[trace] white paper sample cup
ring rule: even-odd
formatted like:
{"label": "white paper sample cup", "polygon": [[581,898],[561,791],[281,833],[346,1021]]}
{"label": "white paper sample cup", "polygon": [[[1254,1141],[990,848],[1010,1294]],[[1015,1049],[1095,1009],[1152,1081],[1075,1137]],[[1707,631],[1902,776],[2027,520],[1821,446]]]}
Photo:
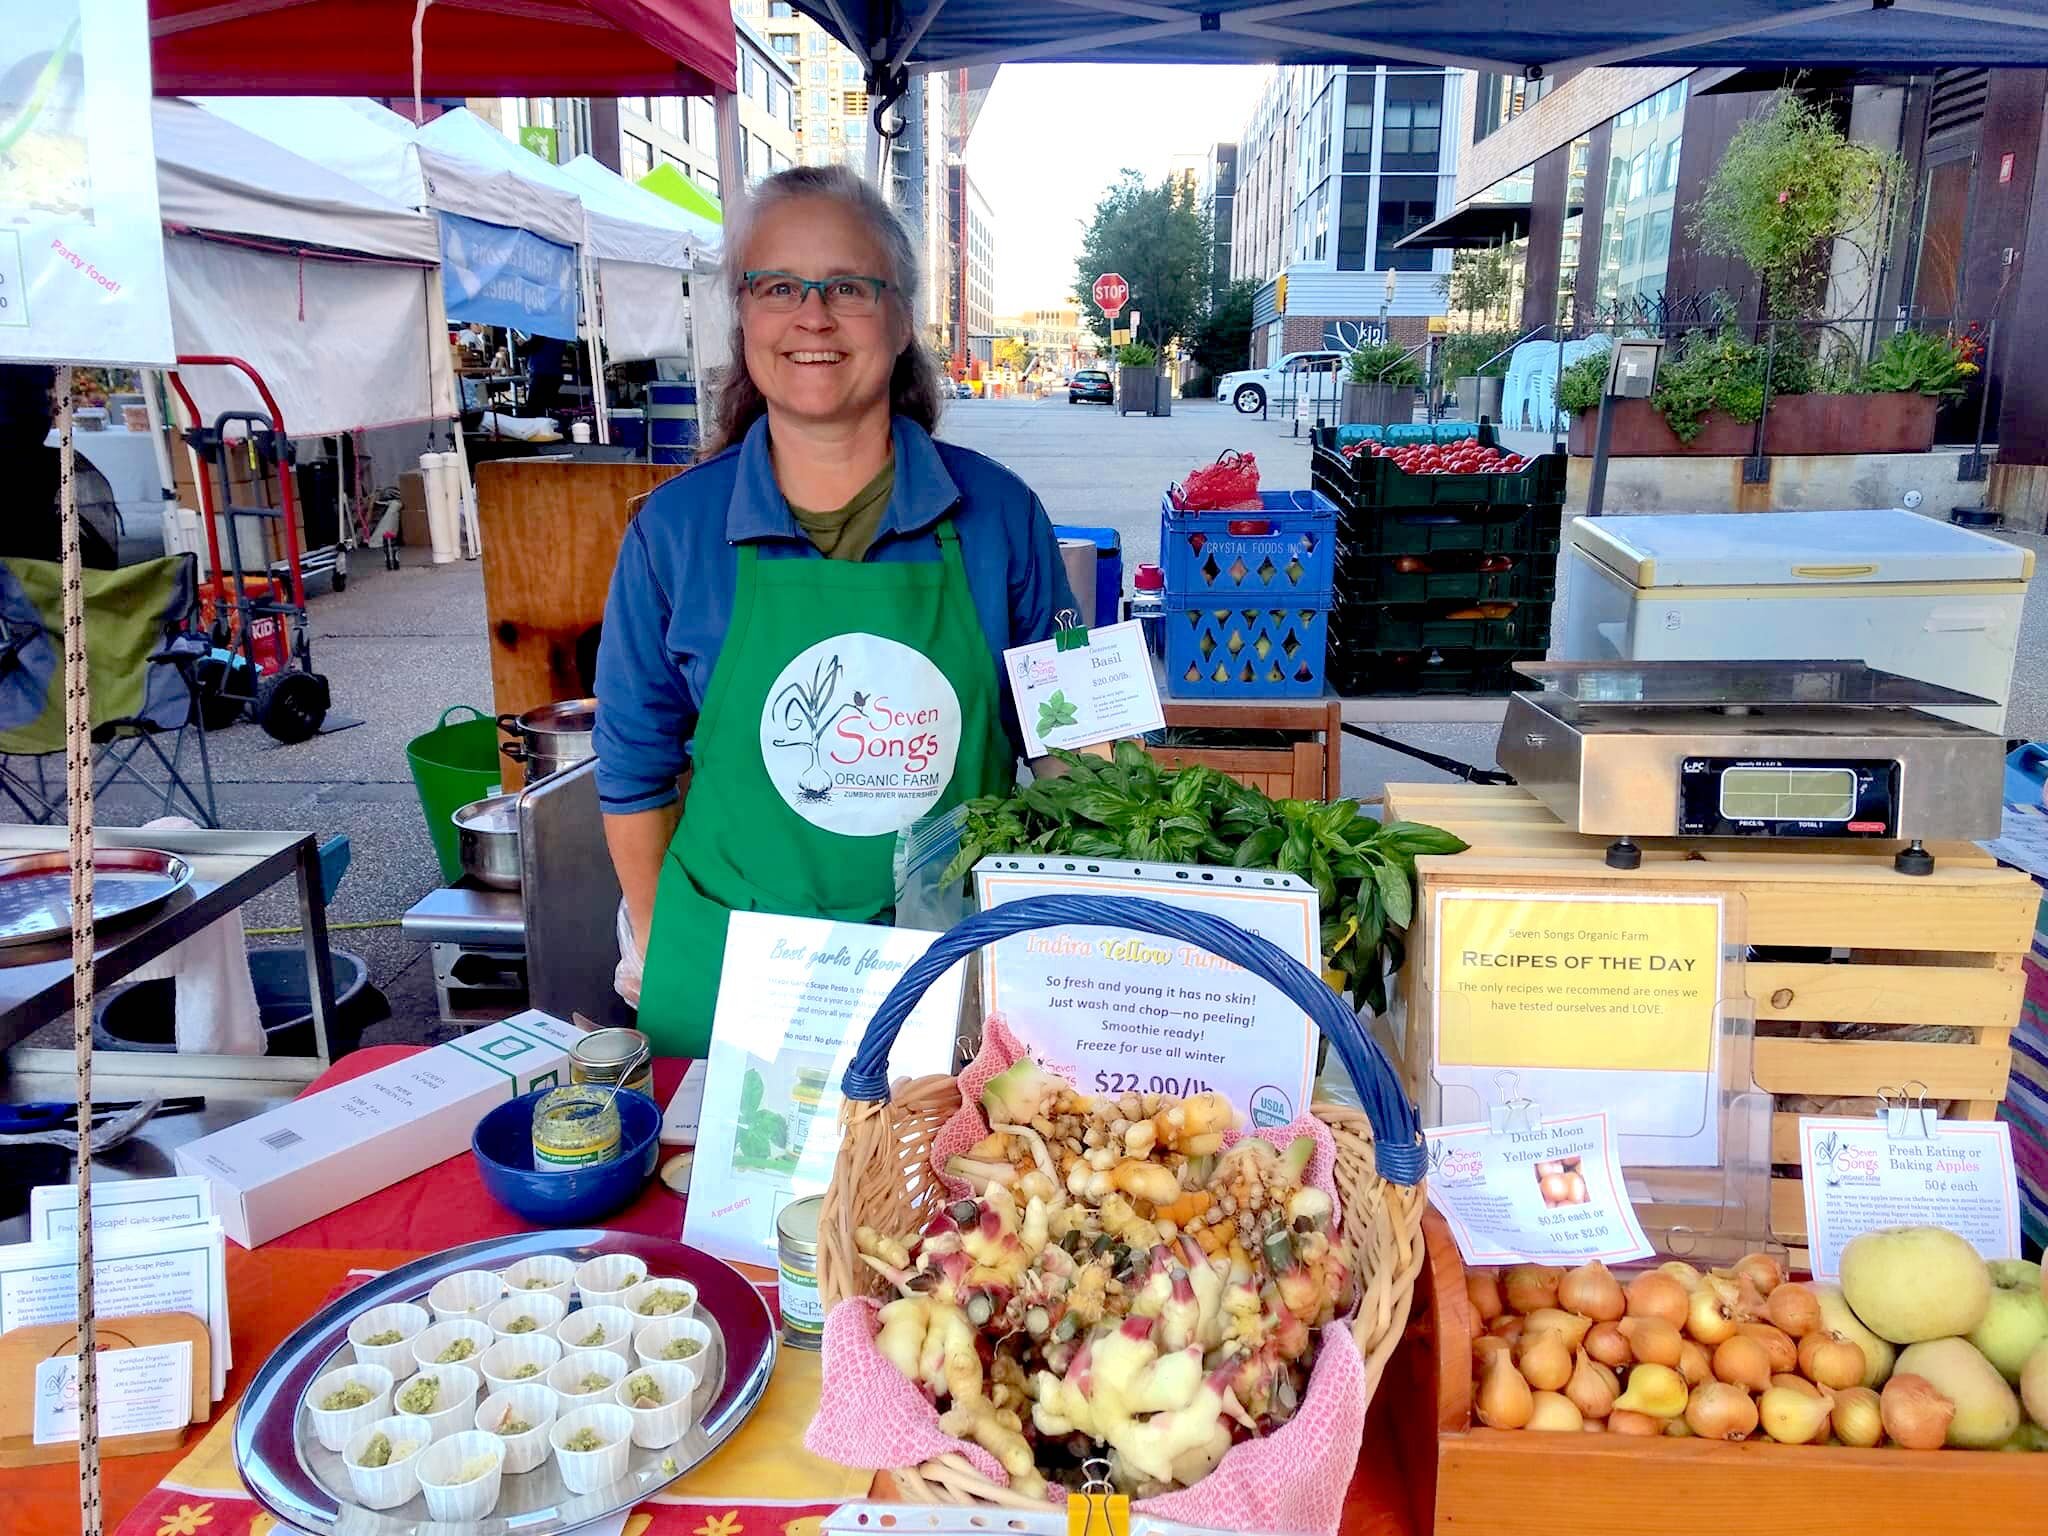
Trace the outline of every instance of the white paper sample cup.
{"label": "white paper sample cup", "polygon": [[575,1262],[560,1255],[542,1255],[522,1260],[500,1273],[508,1294],[516,1295],[541,1293],[553,1296],[567,1306],[571,1302],[576,1270]]}
{"label": "white paper sample cup", "polygon": [[[425,1308],[409,1303],[400,1302],[381,1305],[362,1313],[349,1324],[348,1337],[357,1363],[378,1365],[390,1372],[394,1379],[411,1374],[415,1363],[410,1343],[434,1321]],[[397,1343],[377,1345],[365,1341],[394,1331],[401,1336]]]}
{"label": "white paper sample cup", "polygon": [[[478,1374],[466,1365],[451,1364],[424,1368],[394,1388],[393,1403],[399,1412],[412,1413],[428,1421],[435,1442],[472,1427],[474,1408],[480,1382]],[[432,1378],[439,1386],[430,1411],[405,1406],[407,1389],[425,1378]]]}
{"label": "white paper sample cup", "polygon": [[[497,1341],[497,1336],[487,1324],[479,1320],[450,1320],[436,1323],[416,1336],[411,1343],[412,1359],[418,1370],[427,1371],[453,1364],[475,1366],[477,1359]],[[458,1360],[441,1359],[464,1340],[474,1346]]]}
{"label": "white paper sample cup", "polygon": [[439,1321],[466,1319],[479,1320],[504,1295],[504,1281],[495,1271],[471,1270],[450,1275],[435,1283],[428,1293],[427,1303]]}
{"label": "white paper sample cup", "polygon": [[[315,1435],[325,1449],[339,1454],[353,1434],[366,1425],[391,1413],[393,1379],[390,1371],[379,1365],[353,1364],[326,1372],[314,1382],[306,1401]],[[370,1400],[354,1408],[329,1410],[319,1406],[328,1396],[357,1385],[371,1394]]]}
{"label": "white paper sample cup", "polygon": [[[694,1317],[663,1317],[645,1320],[640,1326],[633,1343],[639,1363],[678,1366],[689,1372],[698,1385],[710,1378],[713,1362],[713,1334],[705,1323]],[[685,1341],[696,1343],[696,1351],[683,1358],[671,1358],[669,1352],[672,1346]]]}
{"label": "white paper sample cup", "polygon": [[485,1323],[499,1339],[536,1335],[551,1335],[568,1313],[567,1303],[546,1292],[514,1294],[501,1301],[486,1314]]}
{"label": "white paper sample cup", "polygon": [[529,1384],[544,1384],[548,1372],[564,1354],[561,1344],[552,1334],[503,1337],[480,1357],[478,1368],[489,1390],[494,1392]]}
{"label": "white paper sample cup", "polygon": [[[626,1477],[632,1445],[630,1412],[613,1402],[583,1407],[562,1413],[550,1428],[549,1437],[564,1484],[575,1494],[595,1493]],[[594,1431],[601,1445],[598,1449],[582,1452],[565,1448],[586,1429]]]}
{"label": "white paper sample cup", "polygon": [[630,1255],[608,1254],[586,1262],[575,1271],[575,1286],[584,1307],[620,1305],[626,1292],[647,1278],[648,1268],[644,1261]]}
{"label": "white paper sample cup", "polygon": [[[627,1373],[616,1389],[616,1401],[632,1415],[631,1439],[636,1446],[649,1449],[673,1445],[690,1428],[694,1413],[692,1401],[697,1378],[683,1366],[666,1364],[642,1365]],[[650,1379],[663,1400],[653,1407],[637,1407],[635,1388]]]}
{"label": "white paper sample cup", "polygon": [[[558,1396],[546,1385],[528,1384],[492,1393],[479,1405],[475,1417],[475,1428],[498,1437],[505,1444],[505,1473],[517,1475],[530,1471],[545,1462],[549,1453],[547,1432],[558,1412]],[[509,1419],[531,1427],[515,1434],[504,1433],[499,1427]]]}
{"label": "white paper sample cup", "polygon": [[635,1334],[643,1320],[619,1306],[586,1306],[568,1315],[557,1327],[556,1335],[567,1352],[602,1349],[615,1355],[623,1365],[633,1361],[632,1347]]}
{"label": "white paper sample cup", "polygon": [[[425,1419],[410,1415],[394,1415],[378,1419],[355,1432],[344,1447],[343,1458],[354,1495],[366,1507],[379,1510],[393,1508],[410,1500],[420,1491],[417,1470],[420,1457],[431,1443],[431,1427]],[[381,1467],[369,1467],[359,1464],[370,1444],[380,1433],[386,1437],[394,1454],[391,1460]]]}
{"label": "white paper sample cup", "polygon": [[[440,1439],[419,1457],[419,1482],[432,1518],[441,1522],[475,1522],[489,1513],[497,1504],[506,1460],[504,1442],[495,1435],[471,1429]],[[490,1463],[487,1471],[462,1481],[461,1474],[474,1463],[486,1457]]]}
{"label": "white paper sample cup", "polygon": [[680,1279],[648,1279],[631,1288],[621,1304],[638,1318],[649,1319],[659,1316],[673,1316],[688,1317],[693,1315],[697,1295],[696,1288],[688,1282]]}
{"label": "white paper sample cup", "polygon": [[[611,1402],[617,1384],[627,1372],[627,1365],[608,1349],[569,1352],[549,1371],[545,1384],[558,1395],[561,1413],[592,1404]],[[603,1377],[603,1386],[585,1385],[596,1377]]]}

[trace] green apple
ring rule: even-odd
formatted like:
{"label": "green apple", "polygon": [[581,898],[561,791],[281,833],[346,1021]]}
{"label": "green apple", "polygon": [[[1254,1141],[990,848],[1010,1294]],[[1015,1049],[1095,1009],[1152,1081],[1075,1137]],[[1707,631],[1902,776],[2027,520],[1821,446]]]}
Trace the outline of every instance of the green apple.
{"label": "green apple", "polygon": [[2020,1403],[2001,1375],[1965,1339],[1949,1337],[1914,1344],[1902,1351],[1897,1362],[1897,1373],[1923,1376],[1955,1404],[1955,1414],[1948,1427],[1947,1444],[1955,1448],[1998,1449],[2015,1433],[2021,1421]]}
{"label": "green apple", "polygon": [[2022,1260],[2000,1260],[1988,1264],[1993,1290],[1983,1319],[1966,1337],[2010,1383],[2018,1383],[2027,1360],[2048,1336],[2048,1298],[2042,1294],[2042,1266]]}
{"label": "green apple", "polygon": [[2033,1352],[2022,1370],[2020,1384],[2022,1400],[2029,1416],[2037,1427],[2048,1430],[2048,1343],[2044,1343]]}
{"label": "green apple", "polygon": [[1849,1306],[1871,1331],[1894,1344],[1907,1345],[1968,1334],[1985,1318],[1992,1288],[1988,1266],[1966,1240],[1945,1228],[1923,1227],[1886,1228],[1864,1233],[1847,1243],[1840,1257],[1840,1283]]}

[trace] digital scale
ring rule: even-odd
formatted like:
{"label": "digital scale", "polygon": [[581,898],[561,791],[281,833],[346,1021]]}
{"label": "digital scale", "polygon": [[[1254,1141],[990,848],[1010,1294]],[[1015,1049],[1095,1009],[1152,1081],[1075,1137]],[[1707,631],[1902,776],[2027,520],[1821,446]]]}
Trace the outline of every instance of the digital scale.
{"label": "digital scale", "polygon": [[1515,670],[1541,684],[1540,691],[1510,694],[1497,751],[1499,765],[1577,832],[1615,837],[1606,860],[1615,869],[1640,866],[1639,836],[1903,841],[1894,863],[1903,874],[1929,874],[1935,862],[1924,841],[1992,838],[2000,834],[2004,741],[1990,733],[1926,711],[1986,703],[1976,696],[1845,661],[1725,662],[1523,662]]}

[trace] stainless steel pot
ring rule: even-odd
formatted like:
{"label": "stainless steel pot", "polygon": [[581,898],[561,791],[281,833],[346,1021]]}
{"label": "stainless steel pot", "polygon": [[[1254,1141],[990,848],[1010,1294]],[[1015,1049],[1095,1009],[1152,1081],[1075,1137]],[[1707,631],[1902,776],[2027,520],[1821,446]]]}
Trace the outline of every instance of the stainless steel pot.
{"label": "stainless steel pot", "polygon": [[521,869],[517,794],[500,794],[469,803],[451,814],[458,832],[460,860],[466,874],[480,884],[493,889],[515,890],[521,887]]}
{"label": "stainless steel pot", "polygon": [[497,718],[500,729],[520,739],[500,746],[505,755],[524,766],[525,784],[532,784],[549,775],[595,756],[594,727],[597,702],[593,697],[555,702],[516,716],[502,715]]}

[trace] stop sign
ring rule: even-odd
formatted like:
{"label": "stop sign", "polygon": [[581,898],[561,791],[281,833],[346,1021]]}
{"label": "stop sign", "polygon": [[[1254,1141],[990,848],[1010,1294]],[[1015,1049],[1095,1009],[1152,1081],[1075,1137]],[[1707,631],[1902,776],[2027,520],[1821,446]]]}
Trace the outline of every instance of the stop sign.
{"label": "stop sign", "polygon": [[1092,295],[1098,306],[1107,317],[1113,319],[1121,312],[1129,298],[1129,285],[1119,273],[1110,272],[1099,275],[1093,284]]}

